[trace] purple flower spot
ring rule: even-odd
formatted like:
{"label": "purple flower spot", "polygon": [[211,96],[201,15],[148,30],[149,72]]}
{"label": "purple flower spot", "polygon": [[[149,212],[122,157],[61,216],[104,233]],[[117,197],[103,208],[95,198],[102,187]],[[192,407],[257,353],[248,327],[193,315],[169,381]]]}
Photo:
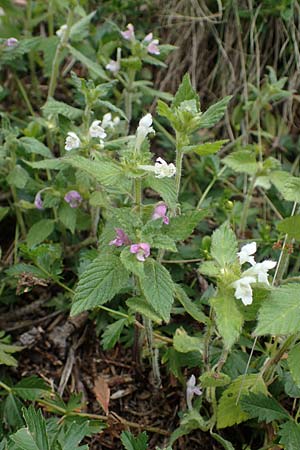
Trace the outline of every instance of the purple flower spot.
{"label": "purple flower spot", "polygon": [[5,45],[12,48],[17,46],[19,42],[16,38],[12,37],[10,38],[9,38],[5,41]]}
{"label": "purple flower spot", "polygon": [[74,191],[76,190],[71,190],[64,196],[64,200],[69,204],[71,208],[77,208],[80,204],[82,202],[82,198],[78,191]]}
{"label": "purple flower spot", "polygon": [[37,209],[42,210],[43,210],[43,202],[41,196],[41,191],[39,191],[36,195],[34,200],[34,204]]}
{"label": "purple flower spot", "polygon": [[130,250],[130,251],[132,254],[136,254],[136,257],[139,261],[144,262],[147,257],[149,257],[150,253],[150,245],[147,243],[138,243],[140,244],[135,244],[131,245]]}
{"label": "purple flower spot", "polygon": [[152,215],[152,219],[155,220],[162,218],[163,219],[163,223],[167,225],[169,224],[169,218],[166,214],[167,210],[167,206],[165,203],[161,203],[156,206]]}
{"label": "purple flower spot", "polygon": [[131,243],[130,239],[124,231],[124,230],[120,228],[117,228],[115,229],[116,233],[116,238],[108,243],[110,244],[108,245],[114,245],[117,247],[119,247],[123,245],[130,245]]}

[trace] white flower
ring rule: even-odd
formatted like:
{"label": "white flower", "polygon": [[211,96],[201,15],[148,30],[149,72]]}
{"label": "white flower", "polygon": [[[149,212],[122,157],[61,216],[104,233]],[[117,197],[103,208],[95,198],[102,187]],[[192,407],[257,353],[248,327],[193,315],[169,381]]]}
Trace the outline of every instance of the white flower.
{"label": "white flower", "polygon": [[268,276],[268,270],[272,269],[276,266],[277,262],[270,260],[266,260],[264,261],[256,264],[252,267],[243,273],[247,276],[256,276],[258,282],[263,283],[269,285]]}
{"label": "white flower", "polygon": [[172,163],[169,164],[164,160],[160,157],[156,159],[156,162],[154,166],[155,170],[155,174],[156,178],[172,177],[176,172],[176,168],[174,164]]}
{"label": "white flower", "polygon": [[104,129],[109,128],[114,128],[120,121],[120,119],[117,115],[113,120],[111,113],[106,113],[103,117],[102,122],[102,126]]}
{"label": "white flower", "polygon": [[188,409],[191,410],[193,409],[192,404],[192,400],[195,394],[196,395],[200,395],[203,393],[202,392],[199,385],[196,385],[196,379],[194,375],[191,375],[191,376],[187,382],[186,385],[186,398]]}
{"label": "white flower", "polygon": [[108,64],[105,67],[106,69],[110,71],[114,74],[116,74],[120,69],[120,65],[119,61],[111,60],[110,60]]}
{"label": "white flower", "polygon": [[96,120],[94,121],[93,121],[89,129],[89,133],[92,138],[97,138],[104,139],[107,135],[105,132],[104,127],[100,126],[101,122],[100,120]]}
{"label": "white flower", "polygon": [[149,112],[139,121],[139,125],[137,129],[136,136],[136,140],[135,149],[139,149],[142,143],[146,137],[149,133],[155,133],[155,132],[152,126],[152,116]]}
{"label": "white flower", "polygon": [[248,262],[253,266],[256,264],[254,258],[255,257],[250,255],[252,255],[256,252],[257,246],[256,247],[256,242],[252,242],[252,243],[247,244],[242,247],[240,252],[237,253],[241,265],[242,265],[246,262]]}
{"label": "white flower", "polygon": [[73,149],[79,148],[81,144],[81,142],[78,136],[73,132],[68,132],[67,135],[67,137],[65,141],[65,150],[68,151],[72,150]]}
{"label": "white flower", "polygon": [[235,295],[234,293],[235,298],[240,299],[241,299],[244,305],[249,305],[251,304],[253,300],[251,284],[256,282],[256,278],[254,277],[249,276],[245,276],[241,278],[232,283],[232,285],[235,289]]}
{"label": "white flower", "polygon": [[63,40],[65,33],[67,29],[67,25],[66,24],[62,25],[56,32],[56,35],[62,40]]}

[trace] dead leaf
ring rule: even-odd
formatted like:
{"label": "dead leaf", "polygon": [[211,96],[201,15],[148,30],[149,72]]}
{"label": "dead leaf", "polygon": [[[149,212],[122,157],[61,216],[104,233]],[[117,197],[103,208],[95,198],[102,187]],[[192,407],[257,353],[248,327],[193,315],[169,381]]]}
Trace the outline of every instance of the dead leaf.
{"label": "dead leaf", "polygon": [[94,392],[97,400],[100,404],[107,415],[109,411],[108,407],[110,399],[110,389],[106,380],[101,376],[99,376],[96,380],[94,386]]}

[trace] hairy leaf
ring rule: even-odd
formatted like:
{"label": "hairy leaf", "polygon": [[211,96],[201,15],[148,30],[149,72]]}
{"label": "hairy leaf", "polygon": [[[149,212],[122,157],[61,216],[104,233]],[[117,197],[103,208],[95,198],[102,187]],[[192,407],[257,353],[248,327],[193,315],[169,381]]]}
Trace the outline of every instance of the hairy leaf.
{"label": "hairy leaf", "polygon": [[242,313],[239,310],[237,306],[236,301],[233,296],[229,295],[223,295],[219,294],[219,296],[210,299],[211,306],[214,308],[216,315],[216,322],[218,330],[221,335],[223,339],[225,348],[230,349],[237,340],[239,338],[242,327],[244,321]]}
{"label": "hairy leaf", "polygon": [[27,243],[29,248],[30,248],[42,242],[53,232],[54,228],[54,221],[49,219],[42,219],[34,224],[30,229],[27,236]]}
{"label": "hairy leaf", "polygon": [[240,150],[232,153],[224,158],[222,161],[225,165],[229,167],[235,171],[239,173],[245,173],[250,175],[254,175],[258,169],[258,165],[254,151],[244,150]]}
{"label": "hairy leaf", "polygon": [[293,379],[296,385],[300,388],[300,343],[296,345],[289,351],[288,356],[288,365]]}
{"label": "hairy leaf", "polygon": [[211,250],[211,254],[213,258],[217,261],[219,265],[223,268],[233,263],[237,260],[237,252],[238,248],[236,236],[227,223],[226,222],[218,228],[212,235]]}
{"label": "hairy leaf", "polygon": [[203,114],[200,118],[198,128],[209,128],[213,126],[221,120],[224,115],[227,108],[228,104],[232,97],[233,96],[227,96],[223,98],[223,99],[216,103],[210,106]]}
{"label": "hairy leaf", "polygon": [[218,140],[220,141],[211,142],[197,145],[187,146],[182,149],[186,153],[195,153],[201,156],[205,156],[208,155],[213,154],[219,151],[224,144],[228,142],[228,140]]}
{"label": "hairy leaf", "polygon": [[204,342],[202,338],[189,336],[183,328],[177,328],[173,340],[173,345],[176,351],[177,351],[181,353],[186,353],[190,352],[195,351],[202,353],[203,351],[204,346]]}
{"label": "hairy leaf", "polygon": [[111,255],[103,255],[101,254],[90,264],[88,266],[81,276],[75,292],[74,302],[71,311],[71,315],[76,315],[83,311],[94,308],[107,302],[113,298],[126,284],[128,280],[128,273],[117,256]]}
{"label": "hairy leaf", "polygon": [[280,440],[280,444],[284,445],[284,450],[295,450],[300,448],[300,425],[296,423],[293,421],[288,421],[282,425],[280,431],[279,430]]}
{"label": "hairy leaf", "polygon": [[200,211],[193,211],[171,218],[168,227],[165,227],[165,234],[173,239],[177,241],[181,241],[187,239],[192,234],[194,229],[199,223],[207,214],[207,210],[202,210]]}
{"label": "hairy leaf", "polygon": [[242,397],[240,401],[240,404],[243,410],[248,413],[251,418],[257,418],[259,422],[266,421],[264,422],[269,423],[274,420],[278,420],[289,419],[289,415],[287,411],[272,397],[268,397],[262,393],[255,393],[251,392],[247,395]]}
{"label": "hairy leaf", "polygon": [[178,300],[182,305],[187,313],[196,320],[201,323],[205,323],[207,322],[207,318],[203,312],[201,310],[196,304],[192,302],[181,286],[177,285],[175,285],[175,293],[176,297]]}
{"label": "hairy leaf", "polygon": [[294,215],[296,216],[289,217],[280,221],[277,225],[277,229],[280,231],[285,233],[289,235],[289,237],[299,240],[300,240],[300,215]]}
{"label": "hairy leaf", "polygon": [[199,97],[197,93],[193,87],[191,83],[190,77],[188,73],[186,73],[183,78],[181,83],[174,97],[172,104],[172,108],[174,108],[179,107],[182,102],[190,100],[194,100],[196,101],[198,112],[200,109],[200,104]]}

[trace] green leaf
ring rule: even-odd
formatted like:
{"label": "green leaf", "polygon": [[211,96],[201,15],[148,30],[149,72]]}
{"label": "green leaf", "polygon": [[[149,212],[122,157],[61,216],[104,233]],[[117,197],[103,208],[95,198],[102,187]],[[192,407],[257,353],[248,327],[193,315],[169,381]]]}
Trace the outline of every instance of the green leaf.
{"label": "green leaf", "polygon": [[172,111],[170,107],[164,102],[160,100],[158,100],[157,105],[157,113],[161,116],[166,117],[171,123],[175,120],[176,116],[175,115]]}
{"label": "green leaf", "polygon": [[126,450],[147,450],[147,440],[148,440],[146,432],[141,433],[136,437],[129,431],[123,431],[121,434],[121,440]]}
{"label": "green leaf", "polygon": [[204,372],[200,377],[201,386],[204,388],[211,387],[222,387],[228,385],[231,381],[231,379],[227,374],[219,372],[215,372],[211,371],[212,372]]}
{"label": "green leaf", "polygon": [[289,351],[288,356],[288,365],[293,379],[296,385],[300,388],[300,363],[299,365],[300,359],[300,343],[296,345]]}
{"label": "green leaf", "polygon": [[25,169],[24,170],[22,166],[16,165],[6,178],[8,184],[14,186],[19,189],[23,189],[26,185],[29,178],[29,176]]}
{"label": "green leaf", "polygon": [[[116,113],[123,118],[128,122],[128,119],[124,112],[124,111],[117,107],[112,103],[108,101],[102,100],[98,100],[97,103],[97,105],[104,107],[110,110],[111,111]],[[126,138],[127,140],[127,137]]]}
{"label": "green leaf", "polygon": [[249,414],[242,410],[240,403],[238,401],[239,396],[247,395],[251,392],[257,393],[261,392],[266,395],[267,394],[267,390],[263,380],[258,374],[251,374],[245,376],[241,375],[231,383],[229,387],[225,390],[220,398],[217,410],[217,426],[219,429],[228,427],[242,422],[249,419]]}
{"label": "green leaf", "polygon": [[151,320],[156,323],[161,324],[162,320],[161,318],[147,301],[147,300],[141,297],[133,297],[127,300],[126,299],[126,303],[130,310],[131,310],[135,313],[139,313],[146,316],[147,317]]}
{"label": "green leaf", "polygon": [[166,178],[162,179],[156,178],[153,176],[147,176],[144,182],[144,187],[149,187],[159,193],[170,209],[174,209],[176,206],[176,192],[175,183],[174,179]]}
{"label": "green leaf", "polygon": [[5,217],[9,211],[9,207],[4,207],[0,206],[0,221],[2,221]]}
{"label": "green leaf", "polygon": [[122,318],[107,326],[103,334],[102,333],[101,343],[104,350],[108,350],[113,348],[116,344],[117,343],[124,328],[124,327],[128,322],[127,318]]}
{"label": "green leaf", "polygon": [[18,428],[23,426],[24,422],[21,415],[21,409],[23,405],[22,404],[20,400],[11,393],[9,393],[6,398],[3,402],[2,407],[4,421],[12,428]]}
{"label": "green leaf", "polygon": [[187,146],[183,147],[183,148],[184,153],[195,153],[201,156],[204,156],[216,153],[220,150],[222,146],[228,142],[228,140],[220,140],[210,143],[206,143],[197,145]]}
{"label": "green leaf", "polygon": [[195,100],[197,104],[197,108],[199,112],[200,108],[200,104],[199,97],[197,93],[194,89],[191,83],[189,74],[187,73],[186,73],[183,78],[181,83],[176,93],[172,103],[172,108],[174,108],[179,107],[182,102],[190,100]]}
{"label": "green leaf", "polygon": [[128,271],[131,272],[141,278],[145,276],[143,263],[137,260],[136,255],[131,253],[129,248],[127,247],[122,250],[122,251],[120,255],[121,262]]}
{"label": "green leaf", "polygon": [[181,241],[187,239],[192,234],[194,229],[199,223],[207,214],[207,210],[203,210],[199,211],[195,210],[194,211],[188,212],[179,216],[172,217],[168,226],[164,228],[166,235],[177,241]]}
{"label": "green leaf", "polygon": [[21,143],[26,152],[30,154],[37,154],[43,156],[47,158],[52,158],[53,156],[51,152],[48,147],[46,147],[43,143],[36,139],[31,137],[23,137],[19,139],[19,143]]}
{"label": "green leaf", "polygon": [[26,161],[26,164],[33,168],[39,169],[43,169],[58,170],[66,168],[67,166],[66,162],[63,160],[58,158],[56,159],[47,159],[39,161],[33,162]]}
{"label": "green leaf", "polygon": [[101,254],[90,264],[88,266],[81,276],[75,292],[74,302],[71,311],[71,315],[76,315],[83,311],[94,308],[107,302],[113,298],[128,282],[128,273],[122,264],[119,258],[113,255],[103,255]]}
{"label": "green leaf", "polygon": [[300,215],[294,215],[296,216],[289,217],[280,221],[277,225],[277,229],[282,232],[288,234],[290,238],[294,238],[295,239],[300,240]]}
{"label": "green leaf", "polygon": [[300,201],[300,177],[295,177],[289,176],[289,177],[284,186],[284,189],[282,193],[284,197],[286,200],[295,202],[299,203]]}
{"label": "green leaf", "polygon": [[174,292],[174,285],[171,277],[166,268],[156,261],[151,258],[144,263],[145,277],[140,278],[140,282],[141,288],[147,300],[156,312],[163,318],[165,322],[169,321],[171,309],[172,308]]}
{"label": "green leaf", "polygon": [[278,420],[289,419],[289,415],[287,411],[273,398],[267,396],[262,393],[254,393],[252,392],[247,395],[240,398],[240,404],[243,410],[248,413],[250,418],[257,418],[259,422],[266,421],[264,422],[269,423],[274,420]]}
{"label": "green leaf", "polygon": [[50,97],[47,101],[42,108],[44,116],[56,115],[59,114],[71,120],[75,120],[81,117],[83,113],[83,111],[82,110],[69,105],[63,102],[58,101]]}
{"label": "green leaf", "polygon": [[235,234],[226,222],[216,230],[215,230],[212,236],[211,249],[211,255],[223,269],[237,260],[237,253],[238,249],[237,240]]}
{"label": "green leaf", "polygon": [[166,235],[161,234],[157,234],[157,235],[145,240],[145,241],[150,243],[151,244],[151,248],[155,248],[162,249],[176,253],[178,251],[175,243],[174,239],[173,239]]}
{"label": "green leaf", "polygon": [[214,261],[205,261],[199,265],[199,269],[198,269],[200,273],[209,277],[217,277],[220,273],[220,269],[216,264]]}
{"label": "green leaf", "polygon": [[211,431],[210,432],[211,436],[218,442],[222,445],[225,450],[235,450],[235,449],[231,443],[232,442],[230,442],[219,435],[218,434]]}
{"label": "green leaf", "polygon": [[43,379],[36,376],[32,376],[30,377],[24,378],[19,382],[12,388],[12,392],[16,395],[20,397],[25,400],[35,401],[43,395],[47,394],[51,390],[50,388]]}
{"label": "green leaf", "polygon": [[223,297],[220,292],[219,296],[210,299],[211,306],[214,308],[216,315],[216,322],[218,330],[221,335],[223,339],[225,348],[230,349],[237,340],[239,338],[242,327],[244,321],[242,313],[239,310],[237,306],[236,301],[232,295],[226,293]]}
{"label": "green leaf", "polygon": [[89,424],[86,420],[81,424],[74,421],[68,429],[65,435],[60,435],[58,439],[60,444],[59,449],[68,450],[88,450],[88,446],[82,446],[78,447],[79,444],[85,436],[89,434]]}
{"label": "green leaf", "polygon": [[128,181],[125,177],[121,166],[111,161],[95,161],[89,160],[81,156],[77,155],[73,155],[67,157],[62,160],[69,164],[73,167],[82,170],[87,173],[91,176],[97,181],[103,185],[107,187],[113,186],[120,192],[124,193],[128,191],[130,185]]}
{"label": "green leaf", "polygon": [[70,40],[73,41],[77,42],[81,42],[89,35],[89,31],[90,23],[92,19],[96,13],[96,11],[92,11],[91,13],[82,18],[74,24],[72,26],[70,32]]}
{"label": "green leaf", "polygon": [[255,152],[248,150],[240,150],[235,152],[234,152],[224,158],[222,161],[226,166],[239,173],[245,173],[250,175],[254,175],[258,170],[258,164],[256,160]]}
{"label": "green leaf", "polygon": [[288,421],[282,425],[279,432],[280,438],[280,444],[284,445],[284,450],[295,450],[300,448],[300,425],[296,423],[293,421]]}
{"label": "green leaf", "polygon": [[274,185],[279,192],[283,194],[286,182],[287,182],[290,177],[291,176],[289,172],[278,170],[274,170],[276,171],[272,171],[269,175],[270,180]]}
{"label": "green leaf", "polygon": [[40,450],[40,449],[36,444],[33,438],[28,429],[29,428],[20,428],[16,433],[11,435],[10,438],[17,446],[17,450]]}
{"label": "green leaf", "polygon": [[74,234],[76,226],[77,213],[76,208],[71,208],[66,202],[62,203],[59,209],[58,214],[60,220],[66,228],[70,230],[72,234]]}
{"label": "green leaf", "polygon": [[204,346],[204,342],[202,338],[189,336],[183,328],[177,328],[175,334],[173,338],[173,345],[176,351],[180,352],[181,353],[186,353],[190,352],[195,351],[202,353],[203,351]]}
{"label": "green leaf", "polygon": [[49,219],[42,219],[34,224],[30,229],[27,236],[27,243],[29,248],[39,244],[45,240],[52,233],[54,229],[54,221]]}
{"label": "green leaf", "polygon": [[48,450],[50,448],[46,430],[46,423],[41,411],[42,410],[36,410],[32,404],[27,410],[23,408],[23,413],[27,426],[28,431],[31,435],[36,444],[39,449]]}
{"label": "green leaf", "polygon": [[205,315],[197,305],[191,301],[187,295],[182,287],[178,285],[175,285],[175,295],[178,300],[182,305],[187,313],[197,321],[201,323],[205,323],[207,322],[207,318]]}
{"label": "green leaf", "polygon": [[69,50],[76,60],[80,61],[85,67],[87,67],[91,74],[104,80],[109,81],[109,79],[105,73],[105,72],[101,66],[87,57],[79,51],[70,45],[68,45]]}
{"label": "green leaf", "polygon": [[213,126],[221,120],[224,115],[227,108],[228,104],[232,97],[233,96],[226,96],[221,100],[208,108],[203,114],[200,118],[198,125],[198,128],[209,128]]}
{"label": "green leaf", "polygon": [[256,335],[272,334],[273,335],[286,335],[293,334],[300,331],[300,285],[297,283],[292,283],[273,289],[270,293],[269,299],[265,301],[259,311],[258,322],[255,332]]}
{"label": "green leaf", "polygon": [[16,359],[10,354],[15,352],[22,351],[23,347],[18,346],[10,345],[0,342],[0,365],[3,364],[9,366],[11,366],[16,367],[18,363]]}

